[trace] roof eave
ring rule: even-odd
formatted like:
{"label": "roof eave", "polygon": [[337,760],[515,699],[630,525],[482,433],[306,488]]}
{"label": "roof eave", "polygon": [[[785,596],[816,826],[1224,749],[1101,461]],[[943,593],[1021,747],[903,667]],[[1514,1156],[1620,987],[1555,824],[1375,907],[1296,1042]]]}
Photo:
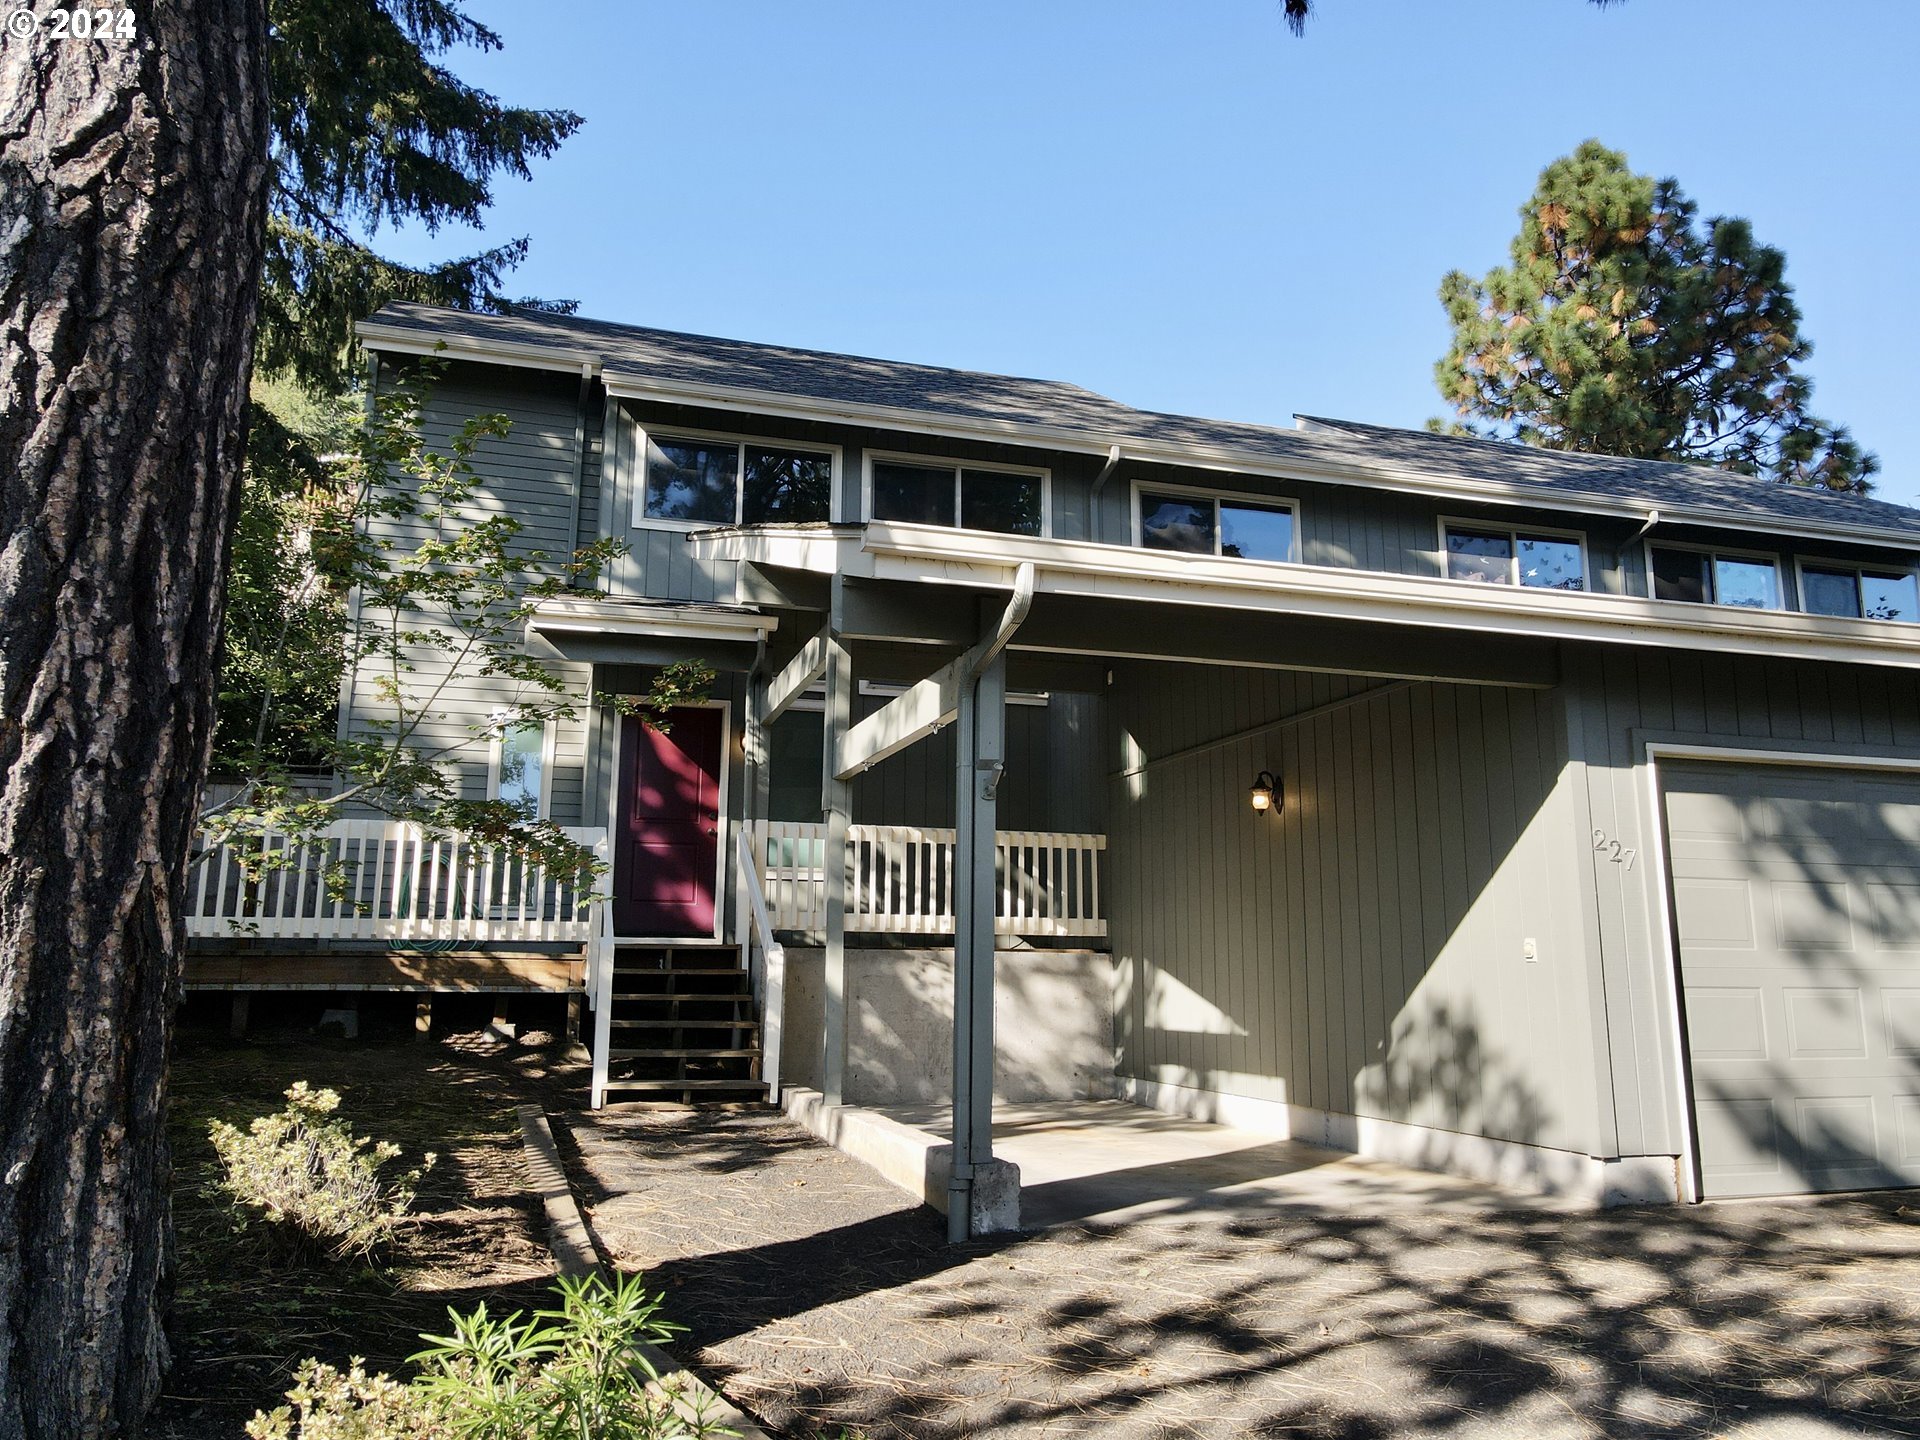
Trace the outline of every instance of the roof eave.
{"label": "roof eave", "polygon": [[1079,429],[817,398],[755,388],[655,377],[608,366],[601,353],[543,344],[432,337],[414,325],[382,323],[375,317],[355,327],[363,343],[374,350],[599,375],[611,396],[807,421],[853,424],[933,436],[1105,456],[1117,445],[1126,460],[1280,479],[1318,481],[1472,503],[1554,510],[1641,520],[1657,509],[1663,521],[1766,535],[1920,549],[1920,531],[1878,525],[1774,516],[1757,517],[1738,510],[1710,505],[1665,503],[1555,486],[1465,479],[1420,465],[1348,465],[1319,456],[1280,457],[1222,446],[1171,444],[1113,430]]}

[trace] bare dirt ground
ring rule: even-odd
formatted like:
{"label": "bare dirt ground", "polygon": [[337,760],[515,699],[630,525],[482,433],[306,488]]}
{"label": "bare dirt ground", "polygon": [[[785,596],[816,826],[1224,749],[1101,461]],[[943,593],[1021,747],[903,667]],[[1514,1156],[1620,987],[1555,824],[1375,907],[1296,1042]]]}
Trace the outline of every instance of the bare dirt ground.
{"label": "bare dirt ground", "polygon": [[1920,1434],[1920,1201],[1898,1196],[1567,1214],[1469,1212],[1432,1204],[1251,1218],[1198,1210],[1128,1227],[1072,1226],[1025,1238],[948,1248],[941,1221],[860,1167],[770,1113],[576,1112],[555,1127],[600,1244],[620,1265],[646,1269],[690,1334],[679,1348],[741,1405],[794,1437],[1230,1436],[1379,1437],[1811,1437]]}
{"label": "bare dirt ground", "polygon": [[[183,1031],[174,1064],[170,1129],[176,1164],[173,1191],[178,1269],[170,1334],[175,1360],[160,1407],[148,1421],[147,1440],[237,1440],[252,1413],[279,1403],[300,1359],[312,1355],[341,1366],[357,1355],[375,1368],[402,1377],[423,1332],[445,1333],[448,1307],[538,1308],[548,1302],[552,1271],[541,1205],[528,1195],[515,1104],[539,1099],[556,1110],[580,1104],[574,1075],[544,1052],[464,1032],[416,1042],[408,1013],[403,1023],[350,1042],[268,1027],[239,1042],[205,1029]],[[216,1160],[207,1137],[207,1122],[218,1117],[243,1128],[253,1117],[280,1109],[284,1089],[299,1079],[338,1090],[356,1133],[401,1144],[405,1166],[433,1150],[439,1157],[383,1266],[334,1262],[275,1266],[260,1234],[241,1228],[214,1187]]]}

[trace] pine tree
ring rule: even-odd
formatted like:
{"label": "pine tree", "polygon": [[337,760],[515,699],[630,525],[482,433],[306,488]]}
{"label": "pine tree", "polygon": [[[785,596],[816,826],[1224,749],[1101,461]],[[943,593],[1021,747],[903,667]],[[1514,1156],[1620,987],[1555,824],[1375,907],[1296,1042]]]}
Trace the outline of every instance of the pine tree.
{"label": "pine tree", "polygon": [[45,1440],[134,1435],[159,1386],[165,1351],[160,1312],[168,1233],[165,1085],[184,931],[181,898],[213,724],[212,679],[231,506],[246,427],[246,387],[264,239],[268,175],[267,18],[264,0],[176,0],[135,10],[133,35],[55,40],[44,3],[29,34],[0,41],[0,937],[0,1436]]}
{"label": "pine tree", "polygon": [[1632,173],[1624,156],[1591,139],[1544,169],[1511,248],[1511,263],[1476,280],[1457,270],[1443,278],[1439,295],[1455,328],[1451,349],[1435,367],[1439,390],[1461,418],[1455,431],[1555,449],[1701,463],[1769,479],[1863,493],[1879,463],[1840,428],[1810,414],[1811,382],[1800,366],[1810,355],[1779,249],[1758,243],[1747,220],[1724,216],[1704,220],[1677,183]]}
{"label": "pine tree", "polygon": [[[461,82],[433,58],[457,46],[497,47],[499,38],[443,0],[179,0],[135,8],[133,34],[66,44],[51,39],[49,0],[33,0],[39,25],[0,44],[0,990],[0,1435],[31,1439],[137,1433],[162,1375],[167,1226],[166,1077],[184,934],[185,880],[215,726],[213,656],[224,629],[228,548],[247,433],[249,376],[255,363],[330,395],[350,381],[353,322],[395,296],[500,310],[502,276],[526,251],[522,240],[421,269],[386,261],[368,243],[383,225],[475,223],[490,202],[489,179],[551,152],[581,121],[570,112],[515,109]],[[254,459],[289,476],[307,460],[255,447]],[[262,694],[281,684],[270,649],[255,648]],[[243,550],[272,533],[274,515],[258,514],[238,538]],[[272,615],[272,597],[241,595],[234,614]],[[261,445],[294,443],[262,421]],[[258,555],[262,575],[285,557]]]}
{"label": "pine tree", "polygon": [[530,161],[550,155],[583,121],[570,110],[514,107],[462,81],[437,60],[455,46],[496,51],[501,37],[445,0],[270,0],[273,172],[258,363],[268,374],[288,370],[311,389],[335,393],[353,382],[354,324],[395,298],[490,311],[520,308],[572,310],[571,303],[509,298],[501,289],[504,277],[528,252],[524,236],[434,265],[414,268],[383,257],[369,243],[383,227],[414,222],[435,233],[445,224],[479,224],[491,202],[491,180],[500,173],[528,177]]}
{"label": "pine tree", "polygon": [[321,455],[349,451],[364,407],[348,395],[358,381],[353,325],[393,298],[478,310],[571,309],[568,303],[506,298],[499,284],[528,251],[525,237],[430,267],[408,267],[383,257],[371,246],[382,225],[474,223],[484,218],[497,172],[527,175],[529,161],[548,155],[583,122],[570,111],[513,108],[461,81],[436,60],[454,45],[496,50],[501,39],[444,0],[270,0],[274,165],[251,435],[238,503],[213,772],[224,779],[257,771],[261,763],[311,765],[326,761],[345,646],[344,594],[315,573],[306,546],[311,529],[347,500]]}

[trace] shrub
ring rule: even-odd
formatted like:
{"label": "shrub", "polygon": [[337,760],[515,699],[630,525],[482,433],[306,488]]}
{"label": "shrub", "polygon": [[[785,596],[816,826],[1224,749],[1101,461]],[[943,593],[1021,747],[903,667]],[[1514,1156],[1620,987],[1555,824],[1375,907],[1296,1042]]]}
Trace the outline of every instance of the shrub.
{"label": "shrub", "polygon": [[692,1440],[736,1434],[709,1418],[704,1406],[661,1377],[633,1343],[666,1340],[681,1329],[658,1317],[659,1297],[646,1295],[639,1276],[620,1276],[612,1286],[598,1276],[560,1280],[561,1309],[495,1319],[482,1304],[466,1317],[450,1310],[451,1335],[426,1338],[430,1347],[412,1358],[422,1371],[409,1385],[367,1374],[359,1360],[345,1373],[313,1360],[304,1362],[288,1398],[292,1405],[257,1414],[246,1428],[251,1440]]}
{"label": "shrub", "polygon": [[354,1136],[348,1122],[335,1114],[340,1098],[332,1089],[315,1090],[302,1080],[286,1090],[287,1107],[277,1114],[256,1118],[245,1133],[222,1121],[212,1121],[208,1133],[225,1171],[220,1184],[239,1210],[262,1216],[276,1242],[295,1254],[366,1258],[391,1239],[397,1221],[411,1206],[420,1177],[436,1160],[430,1152],[417,1169],[390,1176],[381,1173],[401,1153],[397,1145]]}

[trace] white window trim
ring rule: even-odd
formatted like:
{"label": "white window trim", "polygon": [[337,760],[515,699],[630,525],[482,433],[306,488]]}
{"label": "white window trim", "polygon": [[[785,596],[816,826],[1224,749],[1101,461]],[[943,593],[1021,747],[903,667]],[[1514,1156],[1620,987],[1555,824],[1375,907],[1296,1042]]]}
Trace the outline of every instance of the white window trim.
{"label": "white window trim", "polygon": [[[631,503],[631,528],[686,532],[713,528],[718,524],[740,524],[744,523],[745,448],[751,446],[827,457],[830,468],[829,497],[829,519],[844,467],[844,449],[838,445],[698,428],[636,424],[636,462],[633,469],[633,493]],[[680,439],[734,444],[738,452],[733,515],[731,521],[685,520],[647,516],[648,448],[655,439],[668,443]]]}
{"label": "white window trim", "polygon": [[[557,747],[558,726],[552,717],[542,720],[541,765],[540,783],[535,820],[546,820],[550,817],[554,763]],[[487,800],[499,800],[502,774],[504,730],[509,726],[518,727],[527,723],[514,717],[492,725],[489,748]]]}
{"label": "white window trim", "polygon": [[[1805,569],[1852,572],[1855,576],[1857,585],[1861,576],[1868,573],[1884,576],[1904,576],[1915,581],[1916,588],[1920,590],[1920,565],[1891,563],[1879,564],[1821,555],[1799,555],[1794,556],[1793,569],[1797,607],[1802,613],[1817,614],[1806,607]],[[1860,619],[1874,619],[1863,614]],[[1899,623],[1881,621],[1877,623]]]}
{"label": "white window trim", "polygon": [[[954,473],[954,526],[945,528],[961,530],[959,523],[962,511],[962,472],[967,470],[992,472],[1038,478],[1042,486],[1041,505],[1042,530],[1038,538],[1051,538],[1053,533],[1053,473],[1050,467],[981,461],[943,455],[883,450],[863,451],[860,513],[863,521],[873,521],[873,472],[876,463],[894,463],[932,469],[951,468]],[[1003,532],[966,530],[974,534],[994,534]]]}
{"label": "white window trim", "polygon": [[[1286,510],[1291,516],[1290,550],[1285,560],[1257,559],[1253,563],[1300,563],[1302,544],[1300,503],[1292,498],[1258,493],[1153,481],[1136,477],[1130,484],[1131,526],[1134,548],[1144,549],[1144,515],[1141,500],[1142,491],[1191,497],[1212,501],[1214,508],[1214,557],[1238,560],[1249,557],[1228,557],[1221,554],[1222,539],[1219,511],[1221,503],[1252,505],[1274,510]],[[1184,552],[1160,551],[1156,553],[1178,554]]]}
{"label": "white window trim", "polygon": [[[1732,560],[1760,560],[1771,564],[1774,570],[1779,603],[1772,607],[1726,606],[1718,598],[1715,576],[1715,596],[1706,603],[1719,608],[1744,609],[1763,609],[1790,613],[1795,609],[1788,599],[1798,600],[1798,591],[1790,598],[1787,593],[1787,571],[1778,552],[1647,538],[1642,542],[1646,597],[1653,600],[1655,583],[1653,553],[1656,548],[1706,555],[1711,559],[1723,557]],[[1689,604],[1694,602],[1671,601],[1660,603]]]}
{"label": "white window trim", "polygon": [[1521,584],[1518,573],[1518,538],[1523,535],[1575,541],[1580,551],[1582,585],[1580,593],[1602,593],[1594,589],[1594,579],[1587,537],[1584,531],[1547,525],[1522,524],[1506,519],[1486,520],[1456,515],[1442,515],[1436,518],[1437,549],[1435,553],[1438,576],[1449,580],[1447,536],[1450,529],[1457,529],[1506,536],[1514,553],[1510,558],[1510,585],[1516,589],[1551,589],[1556,587],[1531,587]]}

